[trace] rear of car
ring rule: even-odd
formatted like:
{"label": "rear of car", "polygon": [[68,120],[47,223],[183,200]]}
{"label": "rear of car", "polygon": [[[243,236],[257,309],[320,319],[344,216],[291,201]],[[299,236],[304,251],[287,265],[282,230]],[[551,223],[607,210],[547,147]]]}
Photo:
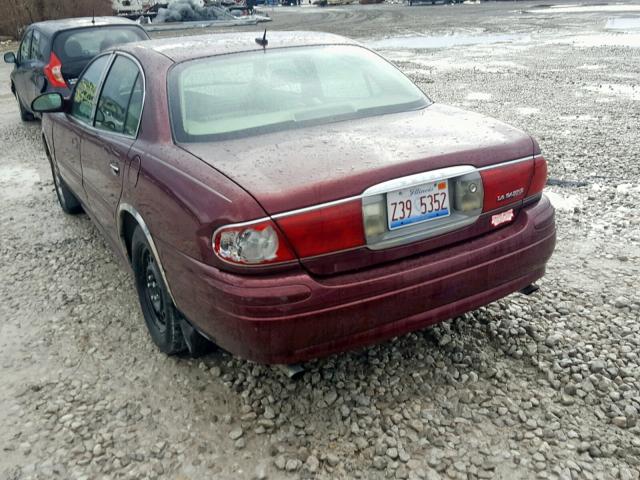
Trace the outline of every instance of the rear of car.
{"label": "rear of car", "polygon": [[96,18],[78,18],[35,23],[28,28],[21,43],[12,77],[12,88],[24,112],[23,119],[30,115],[31,102],[39,95],[46,92],[57,92],[65,96],[69,95],[80,73],[95,55],[115,45],[149,39],[148,35],[142,27],[127,19]]}
{"label": "rear of car", "polygon": [[92,27],[85,27],[60,31],[54,36],[51,55],[45,69],[45,73],[51,87],[66,89],[72,88],[81,72],[90,60],[97,54],[114,46],[149,39],[148,35],[143,28],[134,24],[129,25],[108,25]]}
{"label": "rear of car", "polygon": [[[293,269],[280,273],[254,275],[226,272],[168,249],[163,253],[174,296],[179,306],[199,330],[224,348],[245,358],[260,362],[290,364],[380,342],[457,316],[525,288],[543,276],[546,264],[555,246],[554,210],[545,196],[523,208],[510,223],[461,241],[455,241],[455,236],[444,239],[440,248],[341,274],[317,275],[307,269]],[[479,220],[480,228],[491,224],[491,215]]]}
{"label": "rear of car", "polygon": [[456,316],[524,288],[542,277],[555,244],[554,210],[542,193],[548,169],[536,143],[526,134],[493,119],[450,107],[432,104],[404,75],[369,51],[358,46],[335,45],[277,49],[207,58],[178,64],[170,72],[167,84],[175,143],[206,162],[246,190],[264,210],[264,217],[214,223],[207,233],[213,255],[202,262],[167,248],[162,254],[177,305],[200,331],[227,349],[246,358],[268,363],[291,363],[373,343]]}

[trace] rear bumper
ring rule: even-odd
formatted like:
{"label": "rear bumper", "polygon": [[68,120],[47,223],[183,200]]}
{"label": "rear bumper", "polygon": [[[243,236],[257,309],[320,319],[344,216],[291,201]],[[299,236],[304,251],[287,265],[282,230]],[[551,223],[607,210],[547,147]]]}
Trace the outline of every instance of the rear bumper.
{"label": "rear bumper", "polygon": [[239,356],[262,363],[294,363],[379,342],[459,315],[515,292],[542,277],[555,245],[554,209],[544,196],[537,204],[522,209],[513,223],[477,238],[437,251],[357,272],[324,278],[316,278],[301,270],[267,276],[244,276],[227,273],[184,256],[167,246],[160,245],[162,259],[178,307],[196,327],[222,347]]}

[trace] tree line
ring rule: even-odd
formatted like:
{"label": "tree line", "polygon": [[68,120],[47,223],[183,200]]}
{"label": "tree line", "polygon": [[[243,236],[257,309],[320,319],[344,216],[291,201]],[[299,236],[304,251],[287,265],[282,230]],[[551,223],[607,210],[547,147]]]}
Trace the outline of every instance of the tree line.
{"label": "tree line", "polygon": [[32,23],[44,20],[95,15],[113,15],[112,0],[2,0],[3,6],[3,14],[0,18],[0,35],[8,35],[19,40],[25,27]]}

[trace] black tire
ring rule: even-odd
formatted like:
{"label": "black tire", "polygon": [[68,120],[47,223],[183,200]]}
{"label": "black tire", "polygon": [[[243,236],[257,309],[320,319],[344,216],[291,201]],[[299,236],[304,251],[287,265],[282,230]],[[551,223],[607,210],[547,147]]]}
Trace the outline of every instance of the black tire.
{"label": "black tire", "polygon": [[80,213],[83,211],[81,204],[73,192],[69,188],[60,175],[58,168],[54,161],[53,161],[45,143],[45,149],[50,165],[56,193],[60,206],[65,213],[72,215]]}
{"label": "black tire", "polygon": [[22,102],[17,92],[16,93],[16,99],[18,103],[20,114],[21,120],[25,122],[35,121],[35,116],[28,110],[24,107]]}
{"label": "black tire", "polygon": [[138,296],[142,311],[148,330],[153,341],[164,354],[171,355],[183,352],[187,347],[181,328],[181,315],[175,306],[169,294],[160,271],[160,266],[141,228],[137,226],[134,231],[132,238],[131,250],[132,264]]}

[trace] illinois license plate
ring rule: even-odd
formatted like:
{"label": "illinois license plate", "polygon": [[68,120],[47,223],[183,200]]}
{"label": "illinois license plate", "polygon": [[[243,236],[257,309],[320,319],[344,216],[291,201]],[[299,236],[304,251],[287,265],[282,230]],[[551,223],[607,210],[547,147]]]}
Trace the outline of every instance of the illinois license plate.
{"label": "illinois license plate", "polygon": [[448,184],[446,180],[427,183],[387,193],[387,213],[389,230],[392,230],[414,224],[432,220],[450,215]]}

